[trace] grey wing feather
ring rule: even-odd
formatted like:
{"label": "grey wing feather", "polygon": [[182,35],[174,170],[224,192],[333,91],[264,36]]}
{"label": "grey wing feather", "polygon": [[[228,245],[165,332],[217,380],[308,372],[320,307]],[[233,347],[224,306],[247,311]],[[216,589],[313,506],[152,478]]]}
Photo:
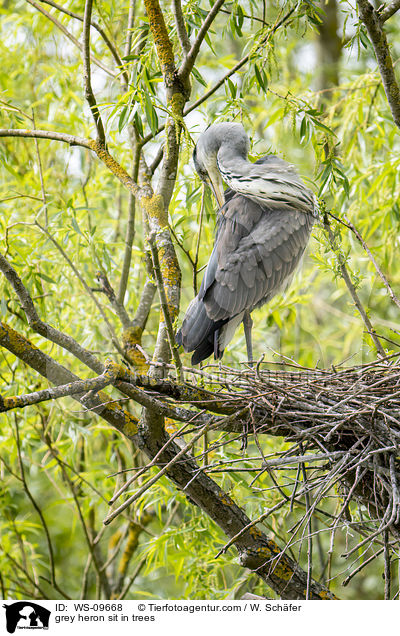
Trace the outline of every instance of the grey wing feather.
{"label": "grey wing feather", "polygon": [[228,319],[244,310],[251,310],[267,301],[276,294],[296,268],[307,244],[314,220],[313,216],[302,211],[297,211],[290,207],[268,208],[237,194],[224,207],[215,246],[212,255],[212,277],[206,274],[207,282],[203,293],[203,297],[208,317],[215,321]]}

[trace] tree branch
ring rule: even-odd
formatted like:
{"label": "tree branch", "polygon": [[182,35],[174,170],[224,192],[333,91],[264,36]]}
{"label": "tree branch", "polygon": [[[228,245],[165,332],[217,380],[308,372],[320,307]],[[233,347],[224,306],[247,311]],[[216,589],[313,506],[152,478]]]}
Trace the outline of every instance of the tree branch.
{"label": "tree branch", "polygon": [[195,63],[198,54],[203,41],[206,36],[208,31],[217,15],[225,0],[216,0],[203,23],[192,46],[188,52],[178,72],[179,75],[182,81],[186,83]]}
{"label": "tree branch", "polygon": [[124,330],[130,328],[132,323],[130,317],[125,308],[123,304],[120,303],[115,294],[114,290],[111,285],[106,275],[103,271],[98,271],[96,274],[96,278],[100,284],[100,288],[96,289],[92,289],[92,291],[99,291],[105,294],[120,320]]}
{"label": "tree branch", "polygon": [[377,11],[380,23],[382,24],[396,13],[400,8],[400,0],[394,0],[387,5],[382,5]]}
{"label": "tree branch", "polygon": [[134,318],[132,322],[132,327],[135,327],[143,331],[146,325],[153,301],[156,289],[155,283],[149,277],[145,283],[139,301]]}
{"label": "tree branch", "polygon": [[19,299],[23,310],[26,316],[29,326],[37,333],[71,353],[88,367],[99,374],[103,373],[104,368],[103,364],[99,361],[93,353],[85,349],[70,336],[56,329],[40,319],[30,295],[16,271],[7,260],[4,256],[0,254],[0,269],[13,288]]}
{"label": "tree branch", "polygon": [[163,158],[164,152],[164,147],[165,146],[161,145],[158,150],[156,155],[152,162],[149,166],[149,171],[150,175],[153,175]]}
{"label": "tree branch", "polygon": [[78,380],[64,385],[60,385],[31,393],[18,396],[6,397],[0,397],[0,413],[18,408],[22,408],[46,401],[79,394],[83,395],[90,391],[99,391],[111,383],[113,379],[106,368],[105,372],[101,375],[87,380]]}
{"label": "tree branch", "polygon": [[[147,273],[147,278],[142,290],[136,309],[135,315],[129,328],[123,331],[122,338],[127,357],[134,366],[136,371],[140,373],[147,373],[149,369],[149,359],[144,353],[141,347],[142,335],[148,320],[156,289],[156,286],[153,279],[153,274],[152,263],[150,254],[146,250],[144,259]],[[143,212],[143,224],[146,232],[147,228],[146,215]]]}
{"label": "tree branch", "polygon": [[259,49],[267,43],[270,38],[282,25],[286,23],[295,11],[297,7],[293,7],[279,20],[272,26],[264,38],[260,42],[255,50],[251,51],[247,54],[229,71],[210,89],[201,97],[186,108],[184,110],[184,116],[196,109],[220,88],[226,81],[228,79],[237,72],[256,54]]}
{"label": "tree branch", "polygon": [[[136,386],[171,397],[175,400],[192,404],[200,409],[205,409],[211,412],[226,415],[230,415],[234,413],[238,410],[237,401],[225,395],[223,400],[216,399],[214,394],[198,386],[194,386],[187,384],[181,384],[170,378],[159,378],[133,373],[127,369],[121,367],[118,376],[119,380],[131,385]],[[240,421],[238,425],[240,428]]]}
{"label": "tree branch", "polygon": [[357,229],[345,215],[343,220],[330,213],[330,215],[338,222],[342,224],[353,232],[359,242],[367,254],[383,284],[386,288],[391,299],[397,306],[400,310],[400,299],[395,295],[394,291],[386,277],[382,271],[374,256],[369,247]]}
{"label": "tree branch", "polygon": [[153,263],[153,268],[157,285],[163,315],[169,343],[172,357],[175,364],[178,381],[182,381],[182,365],[175,340],[172,322],[162,276],[160,266],[157,247],[155,243],[155,235],[148,236],[148,241],[151,251]]}
{"label": "tree branch", "polygon": [[364,323],[367,331],[371,336],[377,351],[382,358],[385,358],[385,352],[366,312],[363,306],[349,275],[344,256],[336,243],[335,238],[327,218],[325,216],[324,223],[329,239],[331,247],[336,257],[341,273],[343,279],[349,291],[354,303],[357,308]]}
{"label": "tree branch", "polygon": [[106,145],[105,136],[105,132],[103,124],[93,91],[91,83],[90,52],[90,32],[91,22],[92,6],[93,0],[86,0],[85,4],[83,24],[83,63],[84,71],[83,75],[84,79],[85,97],[89,105],[95,124],[99,143],[105,146]]}
{"label": "tree branch", "polygon": [[183,52],[186,56],[191,49],[191,45],[186,28],[182,10],[181,0],[172,0],[172,7],[178,38]]}
{"label": "tree branch", "polygon": [[[183,121],[182,116],[184,105],[188,96],[187,90],[176,72],[173,49],[168,33],[162,11],[158,0],[144,0],[151,31],[154,40],[167,94],[167,103],[171,113],[166,122],[166,143],[164,156],[156,191],[156,196],[150,201],[142,200],[148,223],[150,233],[156,233],[158,239],[159,257],[164,289],[166,294],[169,314],[173,323],[179,312],[181,273],[168,225],[168,209],[176,179],[180,142],[180,133]],[[168,361],[170,353],[165,323],[161,323],[158,332],[154,358],[159,361]]]}
{"label": "tree branch", "polygon": [[140,187],[127,172],[97,140],[89,140],[89,147],[107,167],[119,180],[132,194],[133,196],[141,198],[143,197],[151,201],[153,196],[153,191],[150,185],[146,184],[146,187]]}
{"label": "tree branch", "polygon": [[[183,116],[187,115],[203,103],[221,87],[226,81],[228,79],[243,67],[251,58],[269,39],[283,24],[287,23],[289,19],[295,11],[297,7],[293,7],[279,20],[272,26],[266,36],[259,43],[255,51],[252,51],[247,54],[229,71],[219,80],[215,84],[215,85],[189,106],[186,106],[183,111]],[[150,133],[142,139],[143,146],[166,128],[162,125],[158,129],[155,134]]]}
{"label": "tree branch", "polygon": [[132,30],[134,25],[136,5],[136,0],[130,0],[129,7],[127,27],[126,32],[127,30],[127,36],[124,53],[125,57],[129,55],[131,51],[132,37]]}
{"label": "tree branch", "polygon": [[[136,203],[133,195],[130,194],[128,204],[128,218],[125,239],[125,247],[122,270],[121,275],[118,292],[118,302],[123,306],[127,287],[132,255],[132,249],[135,232],[135,225]],[[136,143],[134,157],[132,175],[133,180],[137,182],[139,170],[141,148],[140,144]]]}
{"label": "tree branch", "polygon": [[396,78],[392,60],[387,39],[378,14],[368,0],[357,0],[360,17],[366,28],[373,47],[381,76],[385,92],[395,125],[400,128],[400,89]]}
{"label": "tree branch", "polygon": [[173,77],[175,73],[175,66],[173,48],[170,40],[161,8],[158,0],[144,0],[145,9],[149,20],[150,28],[154,41],[164,80],[168,86],[173,82]]}
{"label": "tree branch", "polygon": [[[29,323],[39,334],[71,352],[83,362],[99,374],[98,378],[86,380],[81,380],[72,374],[68,378],[68,383],[56,382],[57,387],[27,395],[7,398],[3,400],[4,408],[0,405],[0,412],[37,403],[46,400],[54,399],[79,393],[85,393],[96,388],[100,390],[102,381],[109,378],[104,385],[113,384],[123,393],[142,406],[151,408],[161,414],[179,421],[196,421],[198,424],[208,422],[208,417],[204,418],[194,411],[189,411],[180,407],[170,406],[148,395],[144,392],[126,381],[134,377],[121,372],[120,367],[109,361],[105,367],[96,359],[94,355],[84,349],[71,337],[40,321],[30,296],[15,271],[0,254],[0,268],[13,286],[19,297]],[[52,377],[38,371],[52,382]],[[26,348],[33,347],[26,339]],[[54,362],[58,370],[63,369],[58,363]],[[118,375],[121,379],[116,381]]]}
{"label": "tree branch", "polygon": [[51,140],[54,140],[69,144],[71,146],[80,146],[88,149],[92,149],[89,140],[71,135],[50,131],[41,130],[13,129],[0,129],[0,137],[8,137],[31,138]]}
{"label": "tree branch", "polygon": [[[34,370],[52,383],[57,385],[71,383],[81,379],[62,365],[56,362],[49,356],[40,350],[21,334],[17,332],[4,322],[0,322],[0,346],[4,347]],[[110,399],[107,395],[101,394],[76,399],[87,408],[102,417],[119,431],[132,439],[137,434],[137,419],[114,404],[109,405]]]}
{"label": "tree branch", "polygon": [[[183,110],[183,118],[203,103],[221,87],[226,81],[228,79],[243,67],[251,58],[268,40],[282,25],[286,23],[295,11],[297,7],[294,7],[287,12],[275,25],[273,25],[268,33],[261,41],[255,50],[247,54],[229,71],[210,89],[201,97],[190,105],[185,107]],[[150,133],[142,138],[142,145],[146,144],[150,141],[157,135],[165,129],[165,125],[161,125],[154,134]],[[158,166],[159,157],[155,165],[154,169]]]}

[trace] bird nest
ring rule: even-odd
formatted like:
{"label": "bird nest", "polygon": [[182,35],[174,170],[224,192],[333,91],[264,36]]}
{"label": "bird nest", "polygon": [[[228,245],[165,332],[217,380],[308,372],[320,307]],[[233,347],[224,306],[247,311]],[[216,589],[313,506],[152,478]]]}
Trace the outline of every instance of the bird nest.
{"label": "bird nest", "polygon": [[[292,507],[299,502],[307,509],[302,521],[306,524],[334,490],[339,500],[328,515],[331,532],[344,524],[354,529],[361,537],[361,541],[347,552],[348,556],[363,546],[365,552],[373,546],[375,550],[368,561],[385,550],[385,546],[398,544],[400,505],[399,487],[400,465],[397,457],[400,438],[400,362],[396,355],[373,363],[350,368],[308,369],[291,364],[265,364],[261,361],[254,367],[239,371],[227,367],[211,365],[202,371],[186,370],[185,392],[173,394],[174,405],[184,402],[208,412],[218,430],[238,434],[245,447],[247,439],[255,441],[259,450],[258,464],[248,470],[254,472],[253,484],[261,474],[268,473],[272,478],[281,496],[280,501],[259,519],[264,520],[268,515],[286,504]],[[273,456],[264,454],[262,440],[263,435],[283,436],[286,442],[284,450]],[[202,469],[208,473],[238,470],[238,460],[232,468],[232,461],[209,463]],[[291,495],[287,495],[274,478],[275,470],[291,472]],[[232,443],[232,435],[221,442],[220,434],[213,448]],[[161,384],[157,392],[166,393]]]}

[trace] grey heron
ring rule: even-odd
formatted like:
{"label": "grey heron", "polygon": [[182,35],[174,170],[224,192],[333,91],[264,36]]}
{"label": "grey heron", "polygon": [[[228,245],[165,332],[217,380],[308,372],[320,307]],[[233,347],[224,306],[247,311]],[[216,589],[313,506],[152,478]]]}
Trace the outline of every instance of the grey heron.
{"label": "grey heron", "polygon": [[[198,294],[190,304],[176,338],[186,352],[193,352],[192,364],[197,364],[214,353],[215,360],[221,358],[237,327],[243,321],[246,341],[248,360],[252,360],[251,311],[267,302],[285,286],[299,263],[307,244],[316,215],[315,197],[304,184],[293,167],[277,156],[267,155],[252,164],[248,159],[249,140],[242,125],[238,123],[220,123],[212,125],[200,136],[193,155],[195,167],[201,179],[211,187],[220,207],[215,242]],[[223,180],[228,187],[224,195]]]}

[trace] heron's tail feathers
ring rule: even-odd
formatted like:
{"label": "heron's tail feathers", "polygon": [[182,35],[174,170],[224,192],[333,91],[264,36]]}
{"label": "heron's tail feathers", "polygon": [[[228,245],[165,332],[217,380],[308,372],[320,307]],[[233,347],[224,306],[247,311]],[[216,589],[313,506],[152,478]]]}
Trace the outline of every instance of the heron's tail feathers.
{"label": "heron's tail feathers", "polygon": [[223,354],[223,348],[220,347],[219,340],[220,331],[227,320],[214,321],[208,317],[204,302],[197,297],[190,303],[188,308],[180,330],[176,333],[176,340],[178,345],[182,345],[185,351],[189,352],[193,351],[192,362],[194,366],[214,353],[215,360],[221,358]]}

